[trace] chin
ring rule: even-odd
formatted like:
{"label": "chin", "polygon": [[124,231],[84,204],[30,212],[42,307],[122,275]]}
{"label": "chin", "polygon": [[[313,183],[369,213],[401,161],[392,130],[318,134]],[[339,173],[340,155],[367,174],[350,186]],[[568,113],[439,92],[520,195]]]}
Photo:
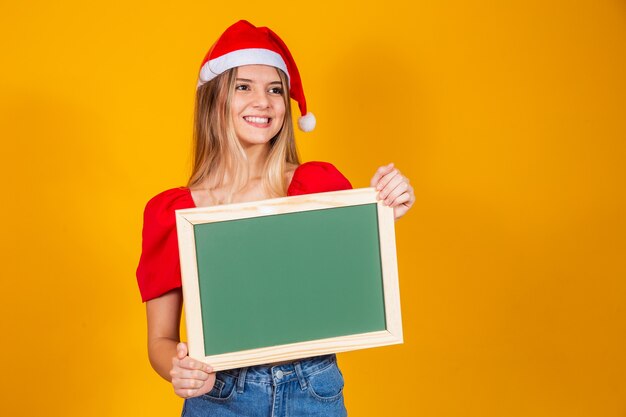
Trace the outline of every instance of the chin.
{"label": "chin", "polygon": [[240,143],[245,147],[264,145],[268,145],[271,140],[271,138],[243,138],[245,139],[240,139]]}
{"label": "chin", "polygon": [[256,145],[269,144],[270,141],[275,137],[277,133],[275,133],[271,136],[267,135],[243,135],[239,136],[241,143],[249,146]]}

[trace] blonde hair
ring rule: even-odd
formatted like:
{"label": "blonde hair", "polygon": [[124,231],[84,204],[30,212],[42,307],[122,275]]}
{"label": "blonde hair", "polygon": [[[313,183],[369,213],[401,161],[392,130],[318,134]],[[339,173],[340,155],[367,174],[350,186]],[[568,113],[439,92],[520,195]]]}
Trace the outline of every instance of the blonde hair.
{"label": "blonde hair", "polygon": [[[234,194],[244,188],[248,181],[249,174],[247,156],[236,135],[229,110],[235,89],[237,67],[224,72],[197,89],[194,114],[193,159],[192,171],[188,183],[189,188],[207,181],[209,189],[228,185],[227,199],[223,203],[231,203]],[[283,71],[277,69],[283,88],[283,97],[285,104],[285,113],[282,127],[274,138],[269,141],[270,150],[264,165],[262,175],[262,185],[265,192],[271,197],[286,196],[288,186],[285,177],[287,163],[299,165],[299,160],[295,143],[288,88],[289,82]]]}

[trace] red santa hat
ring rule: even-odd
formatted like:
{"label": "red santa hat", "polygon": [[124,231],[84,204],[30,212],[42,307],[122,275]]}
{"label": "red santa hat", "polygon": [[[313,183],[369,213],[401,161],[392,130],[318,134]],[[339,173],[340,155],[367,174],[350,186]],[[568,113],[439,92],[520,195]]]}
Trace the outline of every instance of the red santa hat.
{"label": "red santa hat", "polygon": [[227,70],[238,66],[259,64],[272,66],[281,70],[287,75],[289,82],[289,89],[291,98],[298,102],[301,115],[298,121],[298,125],[301,130],[307,132],[311,131],[315,128],[316,120],[313,114],[307,111],[306,101],[299,72],[292,56],[284,42],[273,31],[266,27],[256,27],[243,19],[228,28],[224,32],[207,53],[201,65],[198,82],[198,87],[209,81]]}

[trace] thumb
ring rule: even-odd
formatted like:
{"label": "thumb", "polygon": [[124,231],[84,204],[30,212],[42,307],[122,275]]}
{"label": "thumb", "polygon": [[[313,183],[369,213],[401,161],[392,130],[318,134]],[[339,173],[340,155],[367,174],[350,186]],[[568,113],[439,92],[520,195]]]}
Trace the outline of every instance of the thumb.
{"label": "thumb", "polygon": [[181,342],[182,343],[178,343],[177,348],[177,358],[180,360],[184,359],[187,356],[188,352],[187,346],[186,344]]}

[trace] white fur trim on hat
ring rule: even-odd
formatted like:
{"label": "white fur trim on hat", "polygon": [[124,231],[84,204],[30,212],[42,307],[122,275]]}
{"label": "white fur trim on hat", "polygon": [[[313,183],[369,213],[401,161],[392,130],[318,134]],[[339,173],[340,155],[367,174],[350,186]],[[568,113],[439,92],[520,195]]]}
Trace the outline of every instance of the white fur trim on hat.
{"label": "white fur trim on hat", "polygon": [[245,65],[254,65],[256,64],[272,66],[280,69],[289,77],[287,66],[281,55],[268,49],[254,48],[242,49],[233,51],[219,57],[210,60],[205,63],[201,69],[198,82],[198,86],[202,85],[229,69]]}

